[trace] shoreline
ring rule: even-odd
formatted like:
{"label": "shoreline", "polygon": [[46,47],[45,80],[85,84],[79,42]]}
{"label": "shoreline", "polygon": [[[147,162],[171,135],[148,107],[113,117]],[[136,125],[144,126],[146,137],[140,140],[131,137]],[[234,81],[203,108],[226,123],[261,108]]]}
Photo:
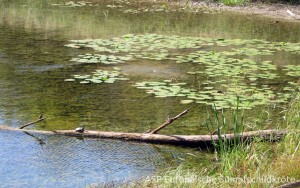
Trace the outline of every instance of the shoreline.
{"label": "shoreline", "polygon": [[[294,5],[278,3],[261,3],[263,2],[247,3],[246,5],[238,6],[228,6],[221,3],[214,2],[198,1],[200,2],[191,1],[189,5],[189,6],[193,8],[208,9],[219,11],[223,11],[241,14],[247,15],[260,16],[266,17],[278,20],[281,20],[295,22],[299,22],[300,24],[300,5]],[[186,6],[186,2],[182,0],[178,2],[169,2],[172,4],[181,6]],[[296,15],[296,18],[291,16],[287,11],[288,10],[289,10]]]}

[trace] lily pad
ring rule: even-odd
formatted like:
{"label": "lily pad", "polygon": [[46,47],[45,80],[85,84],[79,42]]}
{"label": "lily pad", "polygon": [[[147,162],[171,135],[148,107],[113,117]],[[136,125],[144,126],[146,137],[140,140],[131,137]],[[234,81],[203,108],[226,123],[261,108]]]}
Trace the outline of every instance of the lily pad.
{"label": "lily pad", "polygon": [[194,102],[194,100],[181,100],[180,103],[183,104],[189,104]]}

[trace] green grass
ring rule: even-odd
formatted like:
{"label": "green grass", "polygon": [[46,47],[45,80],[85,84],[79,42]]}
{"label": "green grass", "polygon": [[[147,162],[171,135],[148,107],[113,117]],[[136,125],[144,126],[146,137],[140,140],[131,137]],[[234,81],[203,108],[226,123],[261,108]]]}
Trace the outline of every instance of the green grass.
{"label": "green grass", "polygon": [[[239,140],[239,135],[243,134],[244,130],[244,116],[238,117],[240,116],[239,103],[239,97],[237,97],[237,102],[236,100],[237,105],[235,110],[234,110],[232,115],[233,119],[232,126],[228,125],[228,122],[226,121],[224,112],[222,109],[221,113],[217,111],[216,105],[212,106],[212,112],[210,115],[208,112],[208,117],[206,122],[206,126],[210,132],[214,132],[218,135],[219,139],[218,142],[213,142],[213,147],[214,145],[215,152],[217,152],[221,155],[231,151],[232,149],[236,149],[240,147],[243,147],[243,143]],[[229,129],[233,129],[234,139],[232,140],[225,137],[223,139],[221,135],[227,133],[231,130]]]}
{"label": "green grass", "polygon": [[[268,187],[275,187],[293,181],[300,180],[300,95],[299,93],[290,104],[287,111],[284,116],[286,124],[277,126],[288,131],[288,134],[280,141],[275,143],[263,142],[258,138],[247,144],[238,141],[234,142],[228,142],[225,140],[215,143],[215,149],[213,155],[207,155],[206,161],[201,161],[197,164],[183,164],[176,168],[162,173],[157,174],[156,178],[148,178],[144,181],[127,185],[126,187],[178,187]],[[219,134],[228,127],[223,114],[213,109],[208,118],[208,127],[217,128]],[[233,133],[238,134],[243,133],[243,115],[239,115],[238,107],[233,113],[233,128]]]}

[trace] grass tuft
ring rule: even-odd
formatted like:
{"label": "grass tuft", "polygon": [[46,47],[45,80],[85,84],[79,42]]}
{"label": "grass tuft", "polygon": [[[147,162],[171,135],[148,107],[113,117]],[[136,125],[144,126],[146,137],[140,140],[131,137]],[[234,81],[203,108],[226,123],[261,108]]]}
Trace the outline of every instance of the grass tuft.
{"label": "grass tuft", "polygon": [[[214,152],[219,152],[220,155],[224,155],[223,154],[231,151],[232,149],[235,150],[241,147],[243,147],[243,143],[241,141],[240,136],[243,134],[244,130],[244,118],[243,113],[241,117],[240,118],[239,101],[239,97],[237,97],[236,108],[233,112],[233,121],[232,126],[228,125],[228,122],[226,121],[224,111],[218,112],[216,106],[212,106],[212,114],[211,116],[208,112],[208,117],[206,123],[206,127],[210,130],[216,130],[214,131],[218,136],[218,142],[213,142],[214,148],[216,151]],[[232,142],[232,140],[221,136],[229,132],[231,130],[233,130],[234,138]]]}

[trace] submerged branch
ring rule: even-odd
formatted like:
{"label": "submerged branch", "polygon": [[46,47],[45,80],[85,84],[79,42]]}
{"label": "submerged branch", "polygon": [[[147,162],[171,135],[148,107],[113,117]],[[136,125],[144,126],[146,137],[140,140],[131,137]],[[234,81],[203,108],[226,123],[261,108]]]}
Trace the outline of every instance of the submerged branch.
{"label": "submerged branch", "polygon": [[24,131],[24,133],[32,137],[37,141],[40,142],[38,143],[42,145],[46,143],[41,139],[28,132]]}

